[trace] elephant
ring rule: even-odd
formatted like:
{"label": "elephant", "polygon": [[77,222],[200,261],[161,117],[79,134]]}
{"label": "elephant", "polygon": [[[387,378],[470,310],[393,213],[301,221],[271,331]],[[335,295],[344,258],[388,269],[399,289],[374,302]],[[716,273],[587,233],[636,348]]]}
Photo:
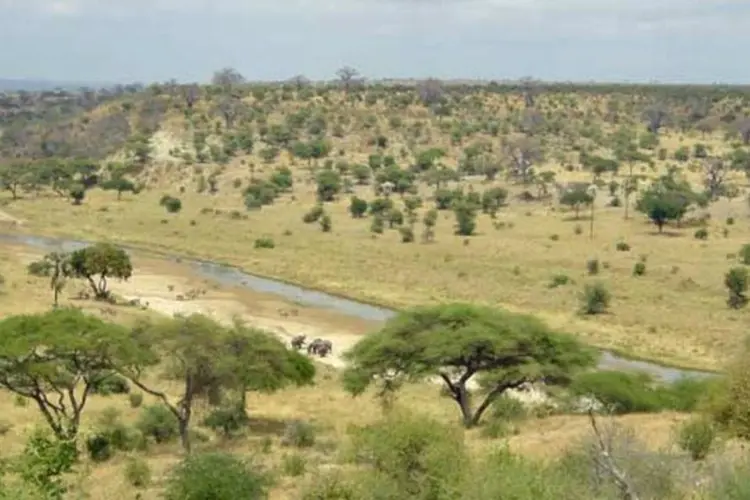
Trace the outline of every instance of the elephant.
{"label": "elephant", "polygon": [[292,338],[291,343],[291,345],[293,348],[298,350],[303,348],[306,340],[306,335],[302,334],[296,336]]}
{"label": "elephant", "polygon": [[308,354],[316,354],[321,357],[325,357],[327,355],[332,352],[332,343],[328,340],[317,338],[308,344],[307,348]]}

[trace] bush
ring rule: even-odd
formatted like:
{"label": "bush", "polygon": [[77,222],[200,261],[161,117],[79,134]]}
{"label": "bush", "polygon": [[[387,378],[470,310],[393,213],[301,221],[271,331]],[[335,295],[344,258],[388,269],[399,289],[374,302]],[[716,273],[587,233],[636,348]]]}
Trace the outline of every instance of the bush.
{"label": "bush", "polygon": [[257,500],[267,498],[267,491],[270,484],[270,479],[265,473],[260,471],[252,464],[232,455],[221,453],[191,454],[173,469],[168,479],[164,496],[165,500]]}
{"label": "bush", "polygon": [[181,211],[182,207],[182,203],[180,199],[168,195],[164,195],[160,201],[160,205],[164,207],[170,213],[177,213]]}
{"label": "bush", "polygon": [[221,431],[225,437],[229,437],[238,431],[249,423],[249,419],[244,409],[239,405],[231,405],[226,407],[214,409],[203,421],[203,425],[215,431]]}
{"label": "bush", "polygon": [[304,214],[303,218],[303,222],[307,224],[313,223],[319,220],[324,213],[324,209],[321,205],[317,205],[312,208],[306,213]]}
{"label": "bush", "polygon": [[139,393],[130,393],[128,397],[130,405],[133,408],[137,408],[141,406],[143,401],[144,397],[142,393],[138,392]]}
{"label": "bush", "polygon": [[383,234],[384,230],[385,223],[383,217],[377,213],[372,219],[370,227],[370,231],[376,234]]}
{"label": "bush", "polygon": [[746,265],[750,265],[750,244],[746,244],[741,247],[741,248],[738,254],[740,259],[741,263]]}
{"label": "bush", "polygon": [[273,239],[269,237],[264,237],[258,238],[254,241],[254,248],[259,249],[271,249],[275,248],[275,243]]}
{"label": "bush", "polygon": [[367,201],[356,196],[352,196],[350,201],[349,210],[353,218],[359,218],[363,217],[366,213],[369,207]]}
{"label": "bush", "polygon": [[587,261],[586,266],[587,271],[589,275],[595,275],[599,274],[600,270],[600,263],[598,259],[591,259]]}
{"label": "bush", "polygon": [[280,443],[285,446],[293,446],[299,448],[307,448],[312,447],[315,443],[315,430],[313,426],[306,422],[297,420],[289,423],[286,427]]}
{"label": "bush", "polygon": [[104,410],[97,421],[96,432],[92,437],[91,447],[89,449],[90,454],[97,453],[98,447],[104,447],[105,445],[101,440],[106,440],[106,445],[112,453],[116,450],[125,451],[143,447],[143,436],[138,430],[130,428],[121,421],[119,411],[115,408],[110,407]]}
{"label": "bush", "polygon": [[646,272],[646,264],[643,262],[636,262],[638,263],[634,264],[633,271],[633,276],[643,276]]}
{"label": "bush", "polygon": [[157,443],[166,443],[176,439],[179,434],[178,420],[172,412],[164,406],[158,404],[145,407],[141,412],[138,420],[136,424],[137,429],[141,431],[144,436],[152,438]]}
{"label": "bush", "polygon": [[282,460],[282,468],[285,475],[295,477],[300,476],[304,474],[307,468],[307,463],[304,456],[296,454],[285,455]]}
{"label": "bush", "polygon": [[52,274],[53,264],[48,260],[40,260],[29,263],[27,267],[27,273],[33,276],[42,277],[48,277]]}
{"label": "bush", "polygon": [[365,467],[364,477],[383,494],[382,498],[444,499],[457,498],[450,492],[455,492],[460,485],[468,459],[461,428],[448,426],[426,417],[392,412],[382,422],[352,430],[351,452],[355,462]]}
{"label": "bush", "polygon": [[91,393],[101,395],[103,396],[115,394],[129,394],[130,388],[128,381],[122,376],[115,374],[102,374],[102,376],[94,379],[90,389]]}
{"label": "bush", "polygon": [[151,471],[147,463],[139,458],[132,457],[125,463],[124,474],[127,483],[137,488],[143,488],[149,485],[151,481]]}
{"label": "bush", "polygon": [[716,439],[716,430],[713,423],[704,417],[697,417],[687,421],[680,427],[677,442],[681,449],[689,453],[692,459],[697,461],[705,459],[713,447]]}
{"label": "bush", "polygon": [[100,434],[96,434],[89,436],[86,440],[86,446],[89,457],[95,462],[103,462],[109,460],[113,454],[112,448],[109,440],[107,436]]}
{"label": "bush", "polygon": [[411,227],[407,226],[403,226],[398,229],[400,234],[402,243],[410,243],[415,240],[415,236],[413,231]]}
{"label": "bush", "polygon": [[581,311],[583,314],[592,315],[601,314],[607,311],[611,300],[611,295],[610,293],[603,283],[596,283],[592,284],[586,284],[581,295],[581,300],[582,306]]}
{"label": "bush", "polygon": [[570,278],[564,274],[557,274],[553,276],[549,285],[549,288],[554,288],[566,285],[571,282]]}
{"label": "bush", "polygon": [[663,402],[659,393],[653,389],[651,377],[646,374],[615,371],[601,371],[581,374],[574,379],[570,387],[571,394],[578,396],[593,397],[609,411],[614,414],[623,414],[637,412],[655,412],[663,409]]}
{"label": "bush", "polygon": [[708,239],[709,234],[706,228],[700,228],[694,232],[694,238],[701,240],[705,240]]}
{"label": "bush", "polygon": [[326,233],[331,231],[332,229],[332,220],[329,214],[325,213],[320,217],[319,223],[320,222],[321,231]]}
{"label": "bush", "polygon": [[750,279],[750,274],[746,268],[742,267],[734,267],[727,272],[724,282],[729,294],[727,303],[730,308],[738,309],[743,307],[747,304],[748,300],[746,296]]}
{"label": "bush", "polygon": [[616,244],[616,250],[619,251],[624,251],[622,252],[630,251],[631,247],[630,246],[627,242],[621,241]]}
{"label": "bush", "polygon": [[656,383],[648,374],[608,370],[581,374],[575,378],[569,388],[572,395],[593,397],[615,415],[637,412],[656,412],[666,410],[689,412],[696,410],[705,394],[712,392],[715,381],[708,379],[681,378],[668,384]]}

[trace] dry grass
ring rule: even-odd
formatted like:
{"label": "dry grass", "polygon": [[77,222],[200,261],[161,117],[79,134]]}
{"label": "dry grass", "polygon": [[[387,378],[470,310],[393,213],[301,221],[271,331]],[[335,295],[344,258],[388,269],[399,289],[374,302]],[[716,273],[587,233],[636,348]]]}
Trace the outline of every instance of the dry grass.
{"label": "dry grass", "polygon": [[[282,476],[272,495],[273,499],[286,500],[295,499],[301,485],[320,468],[338,466],[338,452],[345,446],[349,427],[376,421],[382,413],[379,405],[370,393],[354,400],[342,390],[335,369],[321,365],[315,387],[289,389],[272,395],[250,394],[247,407],[254,422],[244,436],[227,442],[203,428],[198,431],[209,439],[196,445],[197,450],[221,450],[255,457],[266,467],[279,471],[286,456],[296,454],[304,458],[310,469],[303,478]],[[213,310],[219,315],[234,303],[256,306],[252,311],[260,317],[270,317],[284,304],[263,302],[263,297],[243,295],[241,291],[213,286],[209,283],[192,280],[178,265],[168,266],[162,262],[161,275],[155,274],[157,262],[136,255],[136,276],[131,285],[114,285],[115,289],[151,298],[168,288],[168,294],[179,294],[194,286],[208,287],[204,300],[213,302]],[[25,273],[24,264],[37,255],[16,247],[0,247],[0,273],[5,279],[0,304],[1,315],[40,312],[49,307],[51,297],[44,279],[30,278]],[[588,433],[586,418],[573,416],[558,416],[525,421],[508,441],[511,449],[532,457],[547,459],[558,456]],[[75,490],[103,500],[126,498],[133,495],[133,488],[123,476],[129,454],[120,454],[104,464],[83,463],[74,479]],[[11,394],[0,390],[0,423],[5,431],[0,455],[6,457],[19,452],[29,431],[43,422],[33,406],[21,406]],[[397,406],[418,411],[446,423],[457,423],[458,413],[454,403],[440,395],[438,386],[419,384],[406,387],[397,400]],[[640,436],[656,449],[670,442],[672,425],[684,417],[678,414],[628,416],[615,419],[624,425],[636,428]],[[144,499],[156,499],[171,466],[179,460],[181,453],[177,444],[153,447],[136,455],[148,464],[153,476],[153,484],[141,492]],[[128,404],[127,398],[94,396],[87,405],[82,426],[84,436],[95,428],[104,410],[117,409],[124,423],[131,424],[137,419],[139,411]],[[299,450],[282,446],[280,442],[286,423],[292,420],[312,422],[317,431],[317,443],[312,449]],[[479,431],[466,432],[467,444],[478,453],[488,451],[502,442],[481,436]],[[109,319],[127,322],[147,312],[132,307],[112,306],[115,314],[104,315]],[[302,319],[322,328],[326,325],[326,313],[303,310],[299,313]],[[101,308],[91,302],[71,301],[93,314],[101,314]],[[199,422],[207,409],[200,408],[194,421]],[[165,385],[166,392],[176,394],[178,387]],[[143,405],[153,404],[154,400],[146,395]]]}
{"label": "dry grass", "polygon": [[[109,239],[173,253],[192,255],[234,264],[253,272],[356,298],[397,307],[445,301],[473,301],[540,315],[554,326],[573,332],[588,342],[641,357],[689,367],[715,369],[744,340],[746,312],[728,310],[722,276],[733,263],[732,257],[750,238],[745,204],[740,200],[715,204],[707,241],[695,240],[691,228],[670,230],[670,235],[657,235],[640,214],[623,221],[623,209],[601,206],[596,210],[594,239],[588,239],[588,220],[571,221],[571,215],[552,206],[514,201],[499,214],[497,223],[481,215],[476,237],[465,238],[454,235],[453,214],[441,213],[433,244],[402,244],[398,232],[391,230],[376,238],[369,230],[370,221],[350,218],[347,197],[326,207],[333,220],[333,232],[323,234],[317,224],[305,225],[301,216],[315,203],[314,186],[304,181],[307,174],[297,169],[294,193],[259,211],[247,212],[242,205],[241,189],[231,187],[232,171],[226,173],[218,196],[182,193],[184,208],[179,215],[168,214],[157,203],[163,191],[149,191],[117,201],[112,193],[91,190],[83,206],[74,207],[64,200],[50,197],[21,199],[5,207],[7,211],[25,222],[16,230],[53,235],[67,235],[90,239]],[[602,280],[614,294],[610,314],[586,320],[577,315],[579,290],[591,280]],[[598,277],[586,276],[586,260],[598,258],[605,267]],[[548,285],[555,274],[569,275],[573,284],[550,290]],[[641,256],[647,256],[647,271],[644,277],[632,277],[632,268]],[[275,249],[254,249],[255,239],[270,236],[277,244]],[[632,246],[629,252],[618,252],[614,245],[622,240]],[[372,200],[371,188],[358,188],[358,195]],[[737,224],[725,227],[724,220],[731,213]],[[486,187],[473,181],[476,190]],[[431,192],[423,187],[424,198]]]}

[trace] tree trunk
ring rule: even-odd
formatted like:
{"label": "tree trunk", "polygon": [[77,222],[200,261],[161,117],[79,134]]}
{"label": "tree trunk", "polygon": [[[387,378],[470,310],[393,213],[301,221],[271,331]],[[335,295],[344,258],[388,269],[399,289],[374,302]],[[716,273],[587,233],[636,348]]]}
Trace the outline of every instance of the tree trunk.
{"label": "tree trunk", "polygon": [[189,415],[179,419],[179,432],[181,444],[186,453],[189,454],[191,453],[191,445],[189,431]]}
{"label": "tree trunk", "polygon": [[632,162],[629,162],[629,167],[627,183],[625,187],[624,200],[624,210],[625,208],[624,218],[627,220],[629,217],[629,195],[630,195],[629,191],[631,187],[632,183],[632,174],[633,166]]}

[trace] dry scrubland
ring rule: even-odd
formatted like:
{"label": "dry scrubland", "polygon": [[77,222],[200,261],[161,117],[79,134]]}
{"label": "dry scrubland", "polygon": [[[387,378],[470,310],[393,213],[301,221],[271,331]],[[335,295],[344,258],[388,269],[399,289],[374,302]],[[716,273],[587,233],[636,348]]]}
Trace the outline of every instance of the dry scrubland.
{"label": "dry scrubland", "polygon": [[[325,365],[319,365],[315,386],[287,389],[272,395],[250,394],[246,404],[252,420],[240,434],[228,439],[200,425],[194,427],[195,453],[220,452],[256,457],[264,469],[274,471],[277,480],[271,492],[270,499],[297,499],[325,474],[352,467],[343,462],[350,440],[351,428],[379,422],[383,417],[383,408],[371,394],[355,402],[342,390],[337,371]],[[103,464],[86,459],[66,479],[74,498],[118,499],[127,498],[161,498],[164,483],[170,471],[180,460],[180,444],[149,445],[147,450],[118,453]],[[591,435],[586,416],[541,414],[516,421],[506,430],[498,430],[498,437],[481,429],[466,431],[462,439],[473,457],[483,457],[507,445],[510,450],[543,464],[578,449]],[[41,256],[22,248],[4,247],[0,252],[0,274],[4,279],[0,301],[1,315],[40,313],[50,308],[51,294],[46,280],[29,276],[25,270],[26,264]],[[0,395],[0,424],[3,447],[0,457],[8,458],[22,452],[27,438],[34,429],[45,424],[32,404],[3,391]],[[627,415],[601,420],[622,430],[637,429],[639,437],[653,453],[674,449],[675,430],[687,416],[670,412],[658,414]],[[135,425],[143,408],[159,402],[147,394],[136,408],[126,397],[93,395],[87,404],[80,432],[83,437],[99,431],[114,420],[127,426]],[[439,395],[438,386],[416,384],[405,387],[396,403],[395,412],[418,408],[420,417],[431,419],[455,430],[456,412],[454,403]],[[206,300],[214,300],[213,309],[218,313],[230,297],[249,305],[248,297],[235,296],[233,290],[189,281],[175,268],[162,270],[170,274],[155,275],[154,261],[137,259],[136,275],[147,275],[141,282],[160,281],[174,295],[185,293],[199,285],[211,287]],[[124,305],[102,305],[94,301],[73,299],[85,284],[75,282],[61,300],[61,305],[73,305],[106,320],[131,325],[140,317],[156,315],[139,307]],[[313,425],[315,442],[311,447],[284,444],[290,424],[300,421]],[[128,471],[134,461],[150,470],[149,484],[134,486]],[[180,386],[162,381],[161,385],[175,398],[180,392]],[[194,420],[198,423],[211,409],[199,405]],[[729,444],[726,453],[733,454],[734,445]],[[140,293],[146,300],[155,295]],[[133,387],[130,393],[141,393]]]}
{"label": "dry scrubland", "polygon": [[[255,273],[395,307],[461,300],[532,312],[594,344],[641,357],[689,367],[714,369],[743,342],[745,311],[727,309],[724,276],[742,245],[749,241],[743,160],[734,159],[747,129],[745,92],[706,88],[536,88],[533,106],[524,103],[524,88],[421,90],[375,87],[347,93],[331,89],[259,88],[199,89],[190,112],[186,112],[186,90],[161,85],[146,93],[114,97],[70,123],[49,125],[51,136],[79,148],[112,122],[154,135],[133,134],[122,151],[110,140],[97,151],[111,160],[137,162],[135,177],[147,186],[139,195],[88,190],[81,206],[48,192],[5,197],[7,212],[23,220],[23,231],[125,242],[232,263]],[[372,202],[383,166],[363,185],[356,185],[354,165],[367,165],[371,155],[391,156],[400,172],[418,172],[413,184],[423,202],[416,212],[415,243],[404,243],[397,227],[375,235],[371,230],[372,216],[354,219],[348,211],[351,194]],[[712,216],[708,222],[667,228],[668,235],[655,235],[655,226],[633,208],[642,191],[672,165],[699,190],[708,165],[720,160],[723,180],[714,203],[705,209],[694,208],[684,219],[700,219],[706,212]],[[443,187],[481,192],[500,185],[511,192],[494,220],[480,212],[473,236],[456,236],[452,210],[440,211],[431,244],[421,243],[423,214],[434,206],[435,178],[442,167],[463,172],[459,180],[445,181]],[[589,239],[588,207],[581,208],[581,221],[571,220],[573,212],[558,203],[555,183],[585,182],[598,181],[593,239]],[[323,204],[331,220],[331,232],[322,232],[318,223],[303,224],[303,215],[316,205],[316,176],[327,167],[344,172],[344,184],[333,201]],[[243,194],[252,179],[266,179],[283,167],[289,167],[294,184],[268,205],[248,211]],[[580,288],[592,281],[604,282],[613,295],[608,314],[582,320],[577,314]],[[639,192],[630,194],[630,219],[624,220],[624,207],[609,207],[613,194],[622,202],[631,163]],[[522,151],[531,160],[534,175],[523,178],[513,160]],[[166,194],[182,200],[182,211],[170,215],[158,202]],[[602,268],[598,276],[587,276],[586,261],[598,258]],[[621,160],[623,144],[636,145],[637,160]],[[525,202],[515,196],[525,192],[536,196],[545,188],[552,196]],[[37,129],[29,127],[16,134],[35,146]],[[633,277],[633,267],[640,259],[647,259],[645,276]],[[322,140],[316,159],[301,144],[310,144]],[[658,135],[646,129],[663,112]],[[271,238],[274,249],[254,247],[257,240]],[[567,275],[569,284],[550,289],[550,282]],[[430,161],[424,151],[441,149],[444,155]],[[707,240],[693,237],[701,224],[707,231]],[[481,172],[499,170],[494,180],[483,180]],[[687,149],[687,161],[674,160],[679,149]],[[391,195],[397,209],[404,211],[400,194]],[[719,192],[729,186],[734,194],[727,201]],[[616,170],[600,161],[615,158]],[[620,242],[628,243],[629,251],[617,251]]]}
{"label": "dry scrubland", "polygon": [[[736,288],[731,308],[724,274],[750,263],[747,201],[750,125],[747,89],[660,87],[580,87],[529,82],[520,85],[450,86],[432,80],[414,86],[361,86],[345,78],[335,86],[310,86],[301,79],[285,85],[244,85],[224,70],[211,86],[154,85],[146,89],[131,87],[91,94],[43,93],[34,97],[0,95],[0,172],[3,231],[104,240],[234,264],[251,272],[397,308],[462,300],[532,314],[586,342],[644,358],[687,367],[723,370],[745,343],[745,283]],[[213,450],[252,457],[275,476],[272,499],[410,498],[424,500],[511,498],[628,498],[631,485],[645,498],[746,498],[743,435],[748,413],[741,369],[724,401],[680,404],[646,388],[604,380],[599,393],[633,405],[602,421],[636,429],[639,446],[620,440],[615,444],[616,462],[595,470],[625,468],[626,482],[604,481],[620,492],[588,488],[592,459],[605,456],[579,446],[592,438],[587,417],[545,410],[522,410],[504,399],[479,428],[458,431],[456,406],[433,384],[410,384],[400,392],[389,418],[370,392],[354,401],[343,389],[338,371],[319,363],[315,385],[246,396],[251,423],[230,440],[200,424],[212,409],[200,404],[193,422],[194,456]],[[182,311],[211,309],[225,320],[237,312],[263,328],[293,330],[301,324],[353,341],[368,325],[249,292],[200,283],[170,264],[138,257],[132,285],[112,285],[122,297],[152,297],[154,310],[70,299],[75,290],[68,285],[61,300],[109,320],[131,325],[139,316],[171,312],[180,287],[207,287],[207,297],[181,302]],[[123,453],[99,464],[85,457],[69,480],[72,498],[162,498],[170,469],[181,460],[179,444],[171,443]],[[48,280],[27,276],[28,249],[8,247],[1,250],[1,316],[48,311],[51,300]],[[21,452],[30,429],[41,422],[37,411],[2,391],[0,405],[5,457]],[[98,430],[115,407],[124,425],[136,424],[151,398],[94,395],[84,413],[83,438]],[[612,293],[606,308],[581,315],[581,291],[593,284]],[[716,422],[698,418],[682,447],[711,453],[694,461],[675,444],[683,422],[700,409]],[[352,426],[386,425],[381,445],[357,443]],[[355,446],[359,457],[378,455],[378,468],[356,465],[346,452]],[[309,424],[314,443],[293,435],[297,420]],[[136,485],[132,471],[145,466],[153,476],[148,484]],[[300,308],[294,328],[278,311]],[[354,218],[354,197],[367,201],[368,211]],[[587,198],[590,185],[597,186],[593,206]],[[461,493],[434,492],[460,484]],[[650,219],[666,219],[663,234]],[[372,204],[393,204],[378,215]],[[416,424],[402,415],[417,411]],[[514,458],[496,454],[507,446]]]}

